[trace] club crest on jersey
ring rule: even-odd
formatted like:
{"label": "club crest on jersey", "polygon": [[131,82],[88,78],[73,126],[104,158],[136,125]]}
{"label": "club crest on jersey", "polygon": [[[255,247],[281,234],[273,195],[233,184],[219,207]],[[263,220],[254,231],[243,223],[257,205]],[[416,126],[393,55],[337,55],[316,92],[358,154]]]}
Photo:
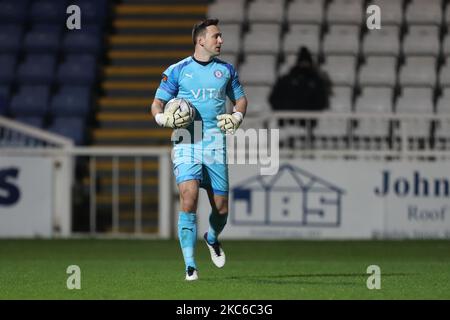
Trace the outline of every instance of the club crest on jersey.
{"label": "club crest on jersey", "polygon": [[163,74],[162,77],[162,81],[165,82],[168,80],[168,79],[167,75]]}
{"label": "club crest on jersey", "polygon": [[220,70],[216,70],[215,69],[214,74],[216,78],[220,78],[224,75],[223,74]]}

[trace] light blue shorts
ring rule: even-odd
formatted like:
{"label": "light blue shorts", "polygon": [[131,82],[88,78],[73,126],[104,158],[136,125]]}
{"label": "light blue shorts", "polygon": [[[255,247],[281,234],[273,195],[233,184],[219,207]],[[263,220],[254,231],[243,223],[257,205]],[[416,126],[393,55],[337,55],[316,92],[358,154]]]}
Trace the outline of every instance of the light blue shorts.
{"label": "light blue shorts", "polygon": [[199,180],[201,188],[212,190],[214,194],[218,195],[227,196],[229,188],[228,168],[225,148],[210,150],[195,150],[187,145],[178,145],[174,147],[172,156],[173,164],[173,169],[177,184],[190,180]]}

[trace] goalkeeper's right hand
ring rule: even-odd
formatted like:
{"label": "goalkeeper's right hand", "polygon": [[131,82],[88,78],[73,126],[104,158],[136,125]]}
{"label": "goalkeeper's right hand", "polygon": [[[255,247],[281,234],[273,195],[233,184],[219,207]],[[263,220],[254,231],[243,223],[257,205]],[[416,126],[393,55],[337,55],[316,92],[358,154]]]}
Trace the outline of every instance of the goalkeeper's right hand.
{"label": "goalkeeper's right hand", "polygon": [[165,113],[160,113],[156,114],[155,119],[155,120],[160,126],[168,128],[179,128],[185,126],[188,121],[189,123],[189,113],[187,112],[181,112],[175,113],[178,109],[177,105],[174,104],[170,106],[163,112]]}

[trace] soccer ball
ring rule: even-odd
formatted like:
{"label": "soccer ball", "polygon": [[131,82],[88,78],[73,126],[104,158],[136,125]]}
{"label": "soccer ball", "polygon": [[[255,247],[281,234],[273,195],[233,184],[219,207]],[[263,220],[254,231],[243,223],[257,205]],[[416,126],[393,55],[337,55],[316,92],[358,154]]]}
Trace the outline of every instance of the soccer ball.
{"label": "soccer ball", "polygon": [[165,106],[165,110],[166,109],[173,106],[175,103],[178,107],[175,112],[174,115],[175,119],[180,118],[179,114],[184,111],[187,111],[189,114],[189,121],[186,125],[177,127],[178,128],[185,128],[189,125],[191,124],[195,117],[195,109],[189,100],[182,98],[174,98],[170,100],[169,100]]}

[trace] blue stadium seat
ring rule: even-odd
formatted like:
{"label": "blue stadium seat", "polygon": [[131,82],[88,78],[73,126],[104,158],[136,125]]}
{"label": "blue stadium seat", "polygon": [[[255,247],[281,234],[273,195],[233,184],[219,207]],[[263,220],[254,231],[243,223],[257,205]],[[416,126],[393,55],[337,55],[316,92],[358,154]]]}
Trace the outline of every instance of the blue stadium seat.
{"label": "blue stadium seat", "polygon": [[0,0],[0,22],[4,23],[8,23],[12,22],[17,23],[21,23],[25,21],[27,16],[27,11],[29,0]]}
{"label": "blue stadium seat", "polygon": [[16,58],[14,55],[4,54],[0,54],[0,84],[9,84],[13,82],[15,74]]}
{"label": "blue stadium seat", "polygon": [[8,106],[10,94],[10,87],[7,85],[0,85],[0,115],[6,115],[8,110]]}
{"label": "blue stadium seat", "polygon": [[38,85],[43,84],[51,84],[54,78],[56,60],[55,56],[47,54],[28,54],[26,59],[23,63],[19,65],[18,69],[17,74],[18,81],[22,84]]}
{"label": "blue stadium seat", "polygon": [[42,23],[36,23],[31,26],[32,31],[41,32],[47,32],[57,34],[60,36],[63,31],[63,30],[67,30],[65,24],[61,24],[49,23],[44,22]]}
{"label": "blue stadium seat", "polygon": [[81,54],[77,55],[73,54],[67,56],[64,62],[59,65],[57,73],[57,77],[58,83],[62,84],[77,85],[85,85],[92,86],[96,78],[96,60],[95,56],[87,54]]}
{"label": "blue stadium seat", "polygon": [[21,49],[22,41],[22,35],[23,29],[21,25],[13,24],[0,25],[0,53],[17,53]]}
{"label": "blue stadium seat", "polygon": [[53,96],[50,106],[50,115],[57,117],[70,117],[74,116],[84,118],[87,116],[90,110],[91,97],[90,96],[90,89],[86,87],[76,86],[65,86],[61,88],[59,93]]}
{"label": "blue stadium seat", "polygon": [[62,135],[69,138],[73,140],[76,145],[82,145],[85,143],[86,131],[86,124],[83,118],[76,117],[57,117],[53,118],[53,122],[48,128],[49,131]]}
{"label": "blue stadium seat", "polygon": [[60,32],[55,28],[52,30],[51,26],[47,26],[49,27],[46,31],[45,28],[34,28],[29,32],[25,35],[24,42],[24,47],[27,52],[34,53],[38,53],[55,52],[59,49],[60,41]]}
{"label": "blue stadium seat", "polygon": [[87,0],[77,0],[70,3],[79,6],[81,10],[82,14],[82,20],[84,24],[84,22],[91,23],[98,23],[102,24],[105,20],[107,7],[107,0],[99,0],[95,1]]}
{"label": "blue stadium seat", "polygon": [[19,93],[12,97],[10,109],[10,113],[14,116],[35,116],[42,117],[46,115],[47,111],[50,93],[50,88],[47,86],[22,86],[19,91]]}
{"label": "blue stadium seat", "polygon": [[30,17],[32,21],[37,22],[43,22],[50,23],[48,22],[62,23],[66,20],[67,14],[66,15],[67,1],[65,0],[39,0],[33,2],[30,9]]}
{"label": "blue stadium seat", "polygon": [[102,48],[103,36],[101,32],[101,28],[96,25],[82,25],[82,28],[79,30],[69,30],[67,31],[63,41],[63,48],[65,52],[70,53],[89,53],[98,54]]}
{"label": "blue stadium seat", "polygon": [[35,127],[40,128],[44,128],[44,118],[42,117],[16,117],[15,120],[22,123]]}

